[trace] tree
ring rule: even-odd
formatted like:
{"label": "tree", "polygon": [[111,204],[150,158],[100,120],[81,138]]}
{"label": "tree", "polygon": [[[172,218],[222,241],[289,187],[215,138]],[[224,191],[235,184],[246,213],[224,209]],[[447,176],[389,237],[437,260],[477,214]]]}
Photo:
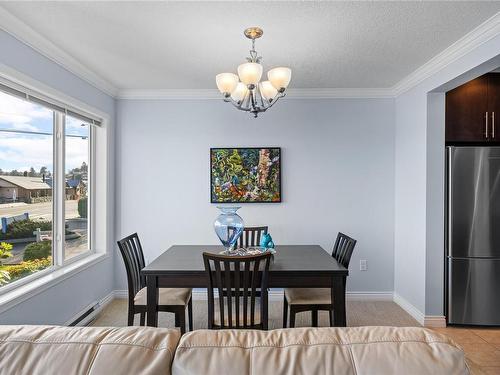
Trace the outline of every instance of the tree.
{"label": "tree", "polygon": [[40,170],[39,174],[42,175],[46,175],[47,177],[48,173],[47,167],[43,166],[40,169]]}
{"label": "tree", "polygon": [[28,171],[28,176],[31,177],[36,177],[37,175],[37,173],[33,167],[31,167],[29,173]]}
{"label": "tree", "polygon": [[[12,255],[11,251],[13,247],[11,244],[4,242],[0,242],[0,265],[2,265],[2,259],[6,259],[7,258],[12,257]],[[10,276],[8,272],[4,270],[0,270],[0,285],[6,284],[10,281]]]}

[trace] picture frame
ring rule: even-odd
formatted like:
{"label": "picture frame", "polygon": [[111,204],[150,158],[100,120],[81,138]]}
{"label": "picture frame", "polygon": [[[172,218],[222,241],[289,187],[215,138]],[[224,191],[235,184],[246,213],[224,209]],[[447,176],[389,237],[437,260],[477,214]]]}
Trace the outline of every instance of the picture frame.
{"label": "picture frame", "polygon": [[282,203],[281,147],[212,147],[210,151],[210,203],[227,203]]}

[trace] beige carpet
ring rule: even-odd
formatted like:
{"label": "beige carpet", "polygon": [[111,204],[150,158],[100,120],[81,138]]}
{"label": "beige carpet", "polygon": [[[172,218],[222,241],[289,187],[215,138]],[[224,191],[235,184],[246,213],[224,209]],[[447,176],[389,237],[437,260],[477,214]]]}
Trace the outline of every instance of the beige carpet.
{"label": "beige carpet", "polygon": [[[347,301],[347,314],[348,326],[364,326],[371,325],[394,326],[419,326],[418,322],[415,320],[395,303],[387,301]],[[124,299],[116,299],[108,305],[91,325],[96,326],[126,326],[127,320],[127,301]],[[200,300],[193,300],[193,313],[195,329],[202,329],[207,327],[207,305],[206,301]],[[269,301],[269,329],[282,328],[282,301]],[[174,327],[174,315],[169,313],[163,313],[159,312],[159,327]],[[305,326],[310,326],[311,322],[310,317],[310,313],[305,312],[297,314],[296,323],[296,327]],[[328,312],[319,312],[319,326],[329,326]],[[139,315],[136,315],[135,325],[139,325]]]}

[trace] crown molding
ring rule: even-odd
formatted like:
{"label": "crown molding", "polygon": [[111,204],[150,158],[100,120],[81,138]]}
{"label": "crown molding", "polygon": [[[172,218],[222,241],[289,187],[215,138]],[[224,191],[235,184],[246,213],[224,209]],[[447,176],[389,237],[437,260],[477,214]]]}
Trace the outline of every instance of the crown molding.
{"label": "crown molding", "polygon": [[[211,99],[221,100],[222,96],[217,89],[125,89],[119,91],[117,95],[117,99],[141,100],[213,100]],[[296,88],[287,90],[286,95],[286,99],[320,99],[343,98],[394,98],[392,89],[362,88],[318,88],[298,89]]]}
{"label": "crown molding", "polygon": [[500,11],[493,16],[468,33],[420,67],[393,86],[392,89],[394,96],[398,96],[416,86],[423,81],[473,50],[477,48],[491,39],[500,34]]}
{"label": "crown molding", "polygon": [[34,30],[25,23],[0,6],[0,28],[13,36],[25,44],[29,46],[41,54],[87,82],[98,89],[113,97],[117,95],[118,89],[105,79],[85,66],[68,53]]}
{"label": "crown molding", "polygon": [[119,99],[142,100],[204,100],[221,99],[222,96],[217,89],[123,89],[118,91],[116,98]]}
{"label": "crown molding", "polygon": [[291,99],[321,99],[344,98],[393,98],[394,96],[391,88],[295,88],[297,89],[292,88],[287,91],[287,97]]}
{"label": "crown molding", "polygon": [[[115,98],[122,99],[147,100],[198,100],[221,99],[221,96],[216,89],[120,89],[116,87],[107,80],[85,66],[68,53],[34,30],[22,21],[0,6],[0,28],[43,55],[100,90]],[[494,37],[500,34],[500,12],[487,20],[390,88],[290,88],[287,93],[287,99],[321,99],[344,98],[394,98],[409,90],[450,64]]]}

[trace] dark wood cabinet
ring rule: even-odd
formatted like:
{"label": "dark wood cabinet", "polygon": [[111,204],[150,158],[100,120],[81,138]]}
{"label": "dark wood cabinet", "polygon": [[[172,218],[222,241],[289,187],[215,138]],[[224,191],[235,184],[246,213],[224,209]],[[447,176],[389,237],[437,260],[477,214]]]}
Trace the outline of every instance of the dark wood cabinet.
{"label": "dark wood cabinet", "polygon": [[500,74],[494,73],[489,73],[473,80],[446,93],[446,143],[461,142],[485,142],[500,141],[500,136],[498,122],[500,119]]}

